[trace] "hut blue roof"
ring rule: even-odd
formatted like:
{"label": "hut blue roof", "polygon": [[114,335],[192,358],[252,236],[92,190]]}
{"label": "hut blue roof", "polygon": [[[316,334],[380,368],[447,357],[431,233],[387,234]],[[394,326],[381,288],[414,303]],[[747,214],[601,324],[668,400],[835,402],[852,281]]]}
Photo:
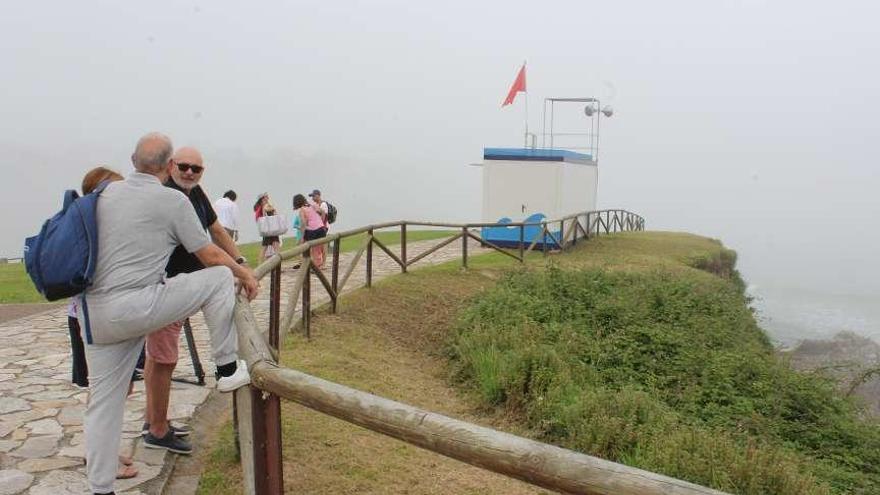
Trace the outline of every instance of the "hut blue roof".
{"label": "hut blue roof", "polygon": [[578,163],[583,163],[592,161],[592,156],[589,154],[581,153],[560,149],[515,148],[484,148],[484,160],[536,161],[562,161]]}

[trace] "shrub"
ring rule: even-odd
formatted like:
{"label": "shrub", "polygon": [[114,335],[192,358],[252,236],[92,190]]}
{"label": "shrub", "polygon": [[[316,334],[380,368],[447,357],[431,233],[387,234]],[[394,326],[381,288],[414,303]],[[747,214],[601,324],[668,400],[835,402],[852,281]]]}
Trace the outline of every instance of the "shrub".
{"label": "shrub", "polygon": [[512,271],[463,311],[448,346],[457,379],[477,389],[486,404],[518,410],[529,424],[552,441],[585,452],[737,493],[880,493],[880,427],[860,419],[855,405],[835,392],[833,384],[819,376],[799,374],[777,359],[767,336],[755,323],[735,267],[735,252],[722,249],[717,256],[693,257],[687,262],[701,270],[564,270],[552,265],[545,271]]}

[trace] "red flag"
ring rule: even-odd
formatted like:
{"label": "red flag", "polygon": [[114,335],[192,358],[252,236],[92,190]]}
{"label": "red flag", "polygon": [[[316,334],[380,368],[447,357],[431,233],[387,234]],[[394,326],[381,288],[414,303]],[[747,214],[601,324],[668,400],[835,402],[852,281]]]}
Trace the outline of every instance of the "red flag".
{"label": "red flag", "polygon": [[515,80],[512,85],[506,98],[502,105],[502,107],[513,103],[517,93],[521,91],[524,92],[526,91],[526,75],[525,70],[526,68],[525,63],[520,70]]}

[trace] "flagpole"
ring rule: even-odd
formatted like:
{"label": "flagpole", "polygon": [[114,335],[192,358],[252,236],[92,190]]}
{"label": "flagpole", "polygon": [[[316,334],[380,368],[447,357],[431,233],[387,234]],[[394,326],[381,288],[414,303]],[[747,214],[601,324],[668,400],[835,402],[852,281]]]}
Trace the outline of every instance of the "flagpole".
{"label": "flagpole", "polygon": [[[528,141],[529,132],[528,131],[528,87],[527,80],[528,76],[524,73],[526,80],[526,89],[524,90],[525,96],[524,121],[524,125],[525,129],[524,134],[524,148],[529,148]],[[526,62],[524,59],[523,68],[524,72],[526,67]]]}

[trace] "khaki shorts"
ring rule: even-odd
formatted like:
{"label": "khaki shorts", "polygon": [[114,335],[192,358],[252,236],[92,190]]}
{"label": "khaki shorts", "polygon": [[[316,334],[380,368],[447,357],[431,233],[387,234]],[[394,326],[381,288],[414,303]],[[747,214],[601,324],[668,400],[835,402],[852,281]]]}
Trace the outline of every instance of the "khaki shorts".
{"label": "khaki shorts", "polygon": [[179,340],[183,321],[178,321],[170,324],[151,333],[146,336],[146,352],[148,357],[160,364],[176,364],[179,356],[178,349]]}

